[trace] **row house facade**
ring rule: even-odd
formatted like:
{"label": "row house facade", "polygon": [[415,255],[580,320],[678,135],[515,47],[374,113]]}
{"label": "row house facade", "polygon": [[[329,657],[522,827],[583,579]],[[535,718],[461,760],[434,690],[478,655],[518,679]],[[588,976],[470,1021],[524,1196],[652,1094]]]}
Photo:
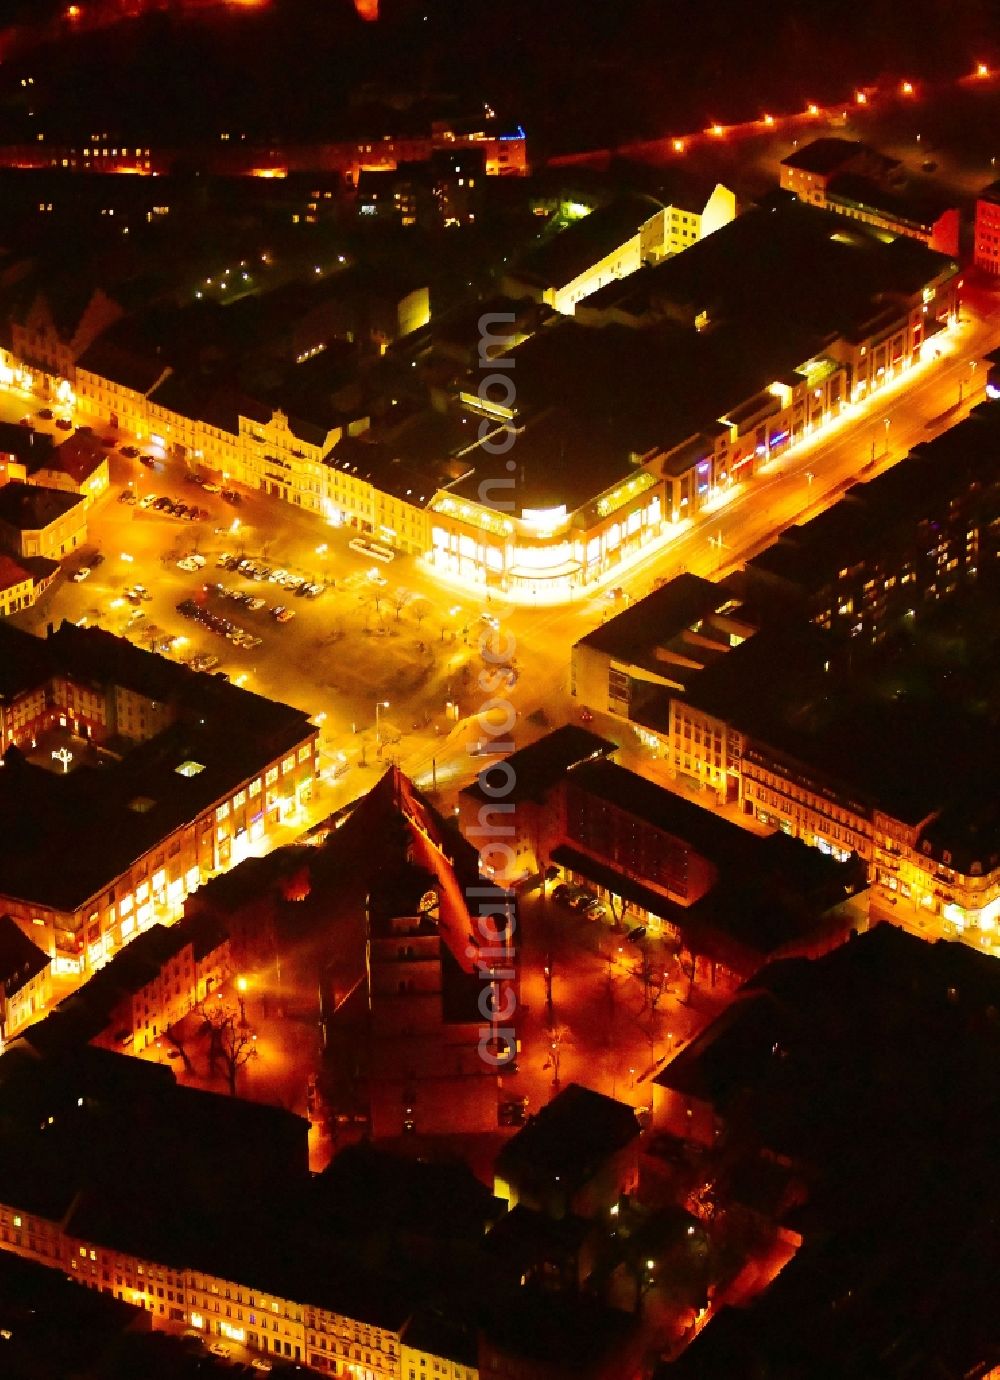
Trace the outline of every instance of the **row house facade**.
{"label": "row house facade", "polygon": [[185,1263],[152,1260],[90,1240],[80,1240],[58,1222],[7,1204],[0,1205],[0,1247],[60,1271],[83,1286],[148,1310],[156,1327],[184,1326],[205,1336],[206,1341],[233,1342],[276,1360],[305,1363],[326,1374],[365,1380],[399,1380],[403,1315],[396,1327],[387,1325],[373,1313],[371,1317],[350,1317],[320,1303],[286,1297],[255,1287],[252,1281],[227,1278]]}

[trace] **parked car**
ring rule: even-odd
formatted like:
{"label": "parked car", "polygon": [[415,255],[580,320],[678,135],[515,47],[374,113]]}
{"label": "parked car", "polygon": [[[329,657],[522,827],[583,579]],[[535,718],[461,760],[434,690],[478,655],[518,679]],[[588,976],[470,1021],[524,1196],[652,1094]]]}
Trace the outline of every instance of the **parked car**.
{"label": "parked car", "polygon": [[222,489],[221,494],[222,498],[234,506],[239,506],[242,502],[242,496],[237,492],[230,489]]}
{"label": "parked car", "polygon": [[125,445],[120,447],[120,453],[127,458],[132,459],[138,458],[139,452],[137,448],[131,445]]}
{"label": "parked car", "polygon": [[570,887],[564,883],[560,883],[552,889],[552,898],[564,904],[569,905],[571,900],[572,893]]}
{"label": "parked car", "polygon": [[46,407],[38,411],[37,416],[40,420],[51,421],[54,415],[51,408]]}
{"label": "parked car", "polygon": [[202,487],[209,493],[220,493],[220,486],[210,481],[202,481]]}
{"label": "parked car", "polygon": [[104,562],[105,558],[103,554],[99,552],[95,552],[90,561],[91,569],[96,568]]}
{"label": "parked car", "polygon": [[91,568],[87,566],[83,566],[73,573],[72,578],[73,582],[81,582],[86,580],[91,573]]}
{"label": "parked car", "polygon": [[500,1105],[498,1119],[500,1125],[510,1127],[523,1125],[525,1121],[528,1102],[528,1096],[506,1098]]}
{"label": "parked car", "polygon": [[132,490],[126,488],[122,490],[118,497],[118,502],[126,504],[135,504],[136,500],[135,495]]}
{"label": "parked car", "polygon": [[57,428],[64,431],[68,431],[72,429],[72,423],[69,419],[63,418],[56,419],[55,424]]}
{"label": "parked car", "polygon": [[276,621],[282,624],[286,623],[295,617],[295,611],[286,607],[279,607],[274,614]]}
{"label": "parked car", "polygon": [[141,464],[148,468],[152,469],[155,468],[155,460],[151,455],[145,454],[140,454],[138,457]]}
{"label": "parked car", "polygon": [[198,566],[192,561],[190,557],[183,557],[176,562],[177,568],[190,573],[197,572]]}

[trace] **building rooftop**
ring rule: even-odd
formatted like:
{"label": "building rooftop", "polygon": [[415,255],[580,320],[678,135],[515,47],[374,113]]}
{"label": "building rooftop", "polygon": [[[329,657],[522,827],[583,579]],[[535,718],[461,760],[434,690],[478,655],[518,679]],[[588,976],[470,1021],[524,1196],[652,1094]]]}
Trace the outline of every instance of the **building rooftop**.
{"label": "building rooftop", "polygon": [[[745,330],[765,328],[765,338],[777,331],[777,345],[786,337],[790,326],[821,339],[856,337],[897,301],[901,303],[920,292],[925,285],[958,274],[958,264],[909,237],[898,236],[887,242],[858,222],[847,225],[841,215],[809,206],[787,192],[747,211],[679,255],[604,287],[587,299],[587,308],[613,310],[636,316],[679,314],[692,323],[703,312],[710,327],[724,321],[742,323]],[[811,351],[803,351],[799,360],[808,358]]]}
{"label": "building rooftop", "polygon": [[9,915],[0,915],[0,984],[9,999],[49,965],[50,959],[22,930]]}
{"label": "building rooftop", "polygon": [[803,1375],[877,1375],[897,1380],[916,1375],[985,1375],[1000,1359],[992,1298],[968,1260],[1000,1260],[992,1223],[1000,1205],[990,1162],[1000,1119],[995,1091],[999,1055],[992,1014],[1000,1005],[1000,985],[995,960],[960,943],[928,942],[884,923],[819,959],[777,961],[763,970],[724,1013],[656,1076],[662,1088],[709,1102],[724,1126],[729,1170],[764,1153],[791,1168],[808,1194],[803,1207],[779,1209],[774,1223],[798,1232],[804,1241],[790,1261],[749,1306],[717,1315],[682,1357],[657,1375],[686,1380],[725,1374],[743,1380],[763,1374],[786,1380]]}
{"label": "building rooftop", "polygon": [[[44,642],[0,634],[16,654],[16,661],[2,666],[16,691],[44,684],[56,673],[105,690],[117,685],[172,706],[172,722],[156,736],[129,747],[114,761],[58,774],[28,761],[17,748],[8,749],[0,776],[0,808],[10,812],[13,823],[0,840],[0,873],[6,894],[63,910],[75,909],[166,836],[260,771],[264,764],[305,742],[315,731],[304,712],[268,700],[139,649],[105,631],[65,623]],[[47,865],[54,856],[63,860],[57,870]],[[230,725],[238,720],[242,732],[233,736]],[[179,770],[190,762],[197,770]]]}
{"label": "building rooftop", "polygon": [[82,508],[83,499],[78,494],[16,481],[0,486],[0,521],[20,531],[36,531],[44,529],[77,507]]}
{"label": "building rooftop", "polygon": [[55,448],[55,444],[51,435],[45,432],[36,431],[31,427],[9,422],[0,421],[0,455],[11,455],[32,469],[41,468],[49,461]]}
{"label": "building rooftop", "polygon": [[21,584],[32,579],[32,575],[26,568],[4,552],[0,552],[0,590],[4,590]]}
{"label": "building rooftop", "polygon": [[829,202],[873,211],[929,233],[943,214],[954,206],[954,202],[932,185],[911,184],[907,187],[887,187],[878,180],[859,173],[842,172],[836,174],[827,184],[826,195]]}
{"label": "building rooftop", "polygon": [[[514,774],[512,789],[504,799],[515,802],[527,800],[540,803],[549,790],[563,779],[568,769],[597,756],[606,757],[618,750],[616,744],[576,724],[566,724],[546,734],[536,742],[516,751],[506,758]],[[463,795],[484,802],[492,799],[482,790],[478,778],[462,791]]]}
{"label": "building rooftop", "polygon": [[634,194],[623,194],[545,239],[531,249],[510,277],[515,283],[520,279],[558,290],[566,286],[599,261],[626,243],[652,218],[663,211],[663,204],[651,197]]}
{"label": "building rooftop", "polygon": [[110,340],[99,339],[82,354],[77,363],[77,368],[108,380],[121,387],[142,395],[147,395],[164,376],[168,366],[157,354],[144,355]]}
{"label": "building rooftop", "polygon": [[560,1181],[569,1194],[587,1181],[606,1160],[639,1136],[640,1129],[633,1107],[575,1083],[571,1083],[535,1115],[502,1147],[496,1162],[498,1176],[516,1179],[522,1174]]}
{"label": "building rooftop", "polygon": [[825,175],[833,172],[847,162],[864,152],[866,147],[861,141],[845,139],[833,136],[824,136],[812,141],[781,160],[782,165],[802,171]]}

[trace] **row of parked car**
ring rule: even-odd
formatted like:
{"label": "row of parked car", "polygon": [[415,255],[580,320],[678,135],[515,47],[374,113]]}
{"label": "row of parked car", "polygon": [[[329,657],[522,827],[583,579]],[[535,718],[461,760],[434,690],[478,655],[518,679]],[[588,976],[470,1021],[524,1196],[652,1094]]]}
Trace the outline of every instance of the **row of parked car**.
{"label": "row of parked car", "polygon": [[217,567],[241,574],[246,578],[259,582],[268,582],[276,584],[300,597],[317,598],[323,591],[323,585],[309,582],[305,577],[299,576],[282,568],[273,569],[249,558],[243,558],[224,551],[218,557],[216,563]]}
{"label": "row of parked car", "polygon": [[200,623],[218,636],[224,636],[236,646],[249,650],[261,645],[262,639],[237,626],[230,620],[217,614],[190,598],[182,601],[176,606],[179,613],[184,617]]}
{"label": "row of parked car", "polygon": [[589,918],[597,920],[607,918],[607,910],[604,904],[598,897],[582,888],[565,883],[560,883],[552,891],[552,898]]}

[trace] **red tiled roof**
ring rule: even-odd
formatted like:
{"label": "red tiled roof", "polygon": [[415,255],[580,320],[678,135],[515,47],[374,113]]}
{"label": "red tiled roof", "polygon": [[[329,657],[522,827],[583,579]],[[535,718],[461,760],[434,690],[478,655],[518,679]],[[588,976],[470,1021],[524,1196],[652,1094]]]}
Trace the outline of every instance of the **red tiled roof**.
{"label": "red tiled roof", "polygon": [[0,589],[6,589],[32,578],[29,572],[24,569],[19,563],[4,553],[0,553]]}

